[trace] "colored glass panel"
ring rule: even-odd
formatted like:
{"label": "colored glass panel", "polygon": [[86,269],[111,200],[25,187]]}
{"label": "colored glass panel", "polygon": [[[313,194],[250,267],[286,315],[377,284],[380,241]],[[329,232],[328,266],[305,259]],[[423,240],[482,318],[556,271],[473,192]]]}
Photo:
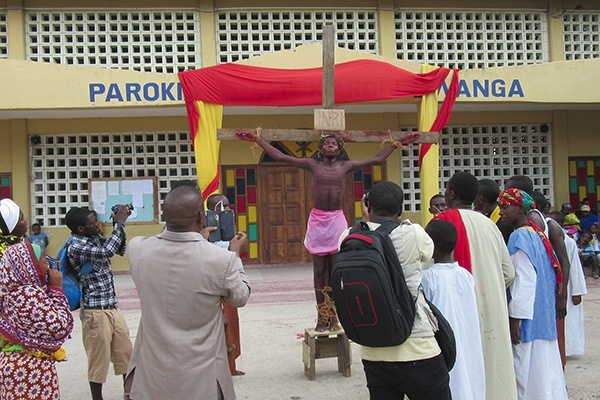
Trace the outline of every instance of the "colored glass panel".
{"label": "colored glass panel", "polygon": [[[229,193],[227,190],[226,193],[224,193],[228,200],[230,204],[235,204],[235,195],[232,193]],[[229,195],[231,194],[231,196]]]}
{"label": "colored glass panel", "polygon": [[256,185],[256,173],[255,169],[251,168],[250,168],[246,170],[246,172],[247,184],[252,186]]}
{"label": "colored glass panel", "polygon": [[8,177],[1,177],[0,180],[0,185],[5,186],[11,185],[10,184],[10,178]]}
{"label": "colored glass panel", "polygon": [[241,231],[247,231],[248,227],[247,224],[247,220],[246,215],[238,215],[238,230]]}
{"label": "colored glass panel", "polygon": [[585,167],[585,161],[577,161],[577,167]]}
{"label": "colored glass panel", "polygon": [[572,194],[577,193],[578,188],[577,183],[577,178],[572,176],[569,179],[569,193]]}
{"label": "colored glass panel", "polygon": [[570,203],[572,207],[577,208],[579,207],[579,198],[577,194],[571,194],[570,197]]}
{"label": "colored glass panel", "polygon": [[372,175],[370,174],[364,174],[364,190],[369,190],[372,188],[373,184]]}
{"label": "colored glass panel", "polygon": [[237,178],[236,181],[236,190],[238,195],[245,195],[246,193],[246,183],[244,178]]}
{"label": "colored glass panel", "polygon": [[258,244],[256,243],[250,243],[249,246],[249,254],[250,258],[258,258]]}
{"label": "colored glass panel", "polygon": [[242,253],[241,252],[240,257],[242,259],[247,259],[248,257],[248,253],[247,251]]}
{"label": "colored glass panel", "polygon": [[251,223],[248,226],[248,235],[249,241],[255,241],[258,239],[258,235],[257,224]]}
{"label": "colored glass panel", "polygon": [[595,190],[593,192],[589,192],[587,196],[593,209],[598,209],[594,206],[597,202],[597,198]]}
{"label": "colored glass panel", "polygon": [[373,177],[376,182],[380,181],[383,179],[382,176],[383,175],[382,171],[382,167],[380,165],[376,165],[374,166],[373,167]]}
{"label": "colored glass panel", "polygon": [[[591,192],[591,193],[595,192],[596,187],[595,183],[595,179],[592,173],[592,176],[588,176],[587,192]],[[587,197],[586,195],[585,197]]]}
{"label": "colored glass panel", "polygon": [[248,204],[256,204],[257,200],[256,193],[256,187],[247,187],[247,200]]}
{"label": "colored glass panel", "polygon": [[355,182],[362,181],[362,171],[358,170],[359,171],[355,171],[353,175],[354,175],[354,180]]}
{"label": "colored glass panel", "polygon": [[236,199],[235,190],[233,187],[229,187],[227,188],[226,189],[226,195],[231,204],[235,204],[236,203]]}
{"label": "colored glass panel", "polygon": [[246,169],[242,168],[237,168],[235,171],[236,177],[238,177],[245,178],[246,174]]}
{"label": "colored glass panel", "polygon": [[570,161],[569,164],[569,174],[570,176],[574,176],[576,175],[577,167],[577,163],[574,161]]}
{"label": "colored glass panel", "polygon": [[594,161],[590,160],[588,160],[587,163],[587,175],[594,175]]}
{"label": "colored glass panel", "polygon": [[257,222],[257,207],[255,206],[248,206],[248,213],[247,211],[248,218],[248,222],[251,223]]}
{"label": "colored glass panel", "polygon": [[600,167],[600,160],[597,160],[596,163],[596,167]]}
{"label": "colored glass panel", "polygon": [[242,214],[246,214],[247,210],[246,202],[246,198],[243,196],[238,196],[236,205],[239,213]]}
{"label": "colored glass panel", "polygon": [[363,171],[366,173],[370,173],[372,170],[372,166],[367,166],[363,168]]}
{"label": "colored glass panel", "polygon": [[1,198],[10,198],[11,196],[11,192],[9,187],[4,187],[0,188],[0,194]]}
{"label": "colored glass panel", "polygon": [[362,182],[355,182],[354,185],[354,199],[356,200],[362,198],[363,192],[363,187]]}
{"label": "colored glass panel", "polygon": [[[586,197],[587,193],[586,186],[579,186],[579,199],[582,199]],[[577,202],[577,209],[579,206],[579,202]]]}
{"label": "colored glass panel", "polygon": [[359,201],[355,201],[355,208],[354,215],[358,218],[356,219],[361,219],[362,217],[362,213],[361,202]]}
{"label": "colored glass panel", "polygon": [[234,171],[230,169],[226,171],[226,181],[225,185],[228,186],[233,186],[235,182],[235,178]]}
{"label": "colored glass panel", "polygon": [[586,179],[587,177],[585,168],[578,168],[577,175],[578,180],[578,184],[586,184]]}

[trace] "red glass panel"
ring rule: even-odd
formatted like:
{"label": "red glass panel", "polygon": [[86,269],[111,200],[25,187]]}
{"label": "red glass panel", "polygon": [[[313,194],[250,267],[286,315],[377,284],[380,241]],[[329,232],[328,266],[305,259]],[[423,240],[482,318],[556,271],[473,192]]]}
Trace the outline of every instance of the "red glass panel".
{"label": "red glass panel", "polygon": [[582,185],[586,185],[587,183],[587,178],[586,169],[585,167],[583,168],[578,168],[577,173],[578,180],[578,184]]}
{"label": "red glass panel", "polygon": [[364,194],[363,190],[363,186],[362,182],[355,182],[354,185],[354,198],[355,200],[359,200],[361,199],[363,194]]}
{"label": "red glass panel", "polygon": [[247,211],[246,202],[246,198],[243,196],[239,196],[237,197],[236,206],[237,210],[236,210],[238,214],[245,214]]}
{"label": "red glass panel", "polygon": [[252,205],[256,204],[256,188],[254,187],[247,187],[247,200],[248,204],[252,204]]}
{"label": "red glass panel", "polygon": [[236,169],[236,177],[245,177],[245,169],[241,168],[237,168],[239,169]]}

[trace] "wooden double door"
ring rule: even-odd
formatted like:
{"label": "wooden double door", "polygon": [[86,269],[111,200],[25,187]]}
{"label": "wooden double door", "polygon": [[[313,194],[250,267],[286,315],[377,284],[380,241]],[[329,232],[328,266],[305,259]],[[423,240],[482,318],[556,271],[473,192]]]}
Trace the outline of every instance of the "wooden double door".
{"label": "wooden double door", "polygon": [[[310,262],[312,258],[304,246],[304,239],[308,217],[312,206],[312,200],[311,177],[309,173],[299,168],[277,163],[268,163],[258,166],[259,218],[260,256],[261,262],[266,264],[279,263]],[[354,209],[353,205],[351,176],[348,176],[344,199],[344,211],[348,221],[354,221]]]}

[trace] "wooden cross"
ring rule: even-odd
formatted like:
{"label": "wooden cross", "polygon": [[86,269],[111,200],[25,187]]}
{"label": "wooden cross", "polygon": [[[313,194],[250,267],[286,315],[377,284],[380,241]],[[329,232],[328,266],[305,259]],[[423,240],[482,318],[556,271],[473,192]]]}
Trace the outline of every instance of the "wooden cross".
{"label": "wooden cross", "polygon": [[[386,139],[398,140],[415,132],[363,130],[345,130],[345,113],[343,109],[334,109],[334,96],[335,38],[335,32],[333,24],[328,24],[323,27],[323,73],[322,96],[323,109],[316,109],[314,113],[314,129],[260,129],[260,137],[267,141],[282,141],[313,142],[318,141],[322,133],[334,131],[341,136],[345,142],[381,142]],[[217,140],[237,140],[236,132],[250,132],[257,133],[257,129],[218,129],[217,134]],[[421,132],[419,138],[413,143],[438,143],[439,137],[439,132]]]}

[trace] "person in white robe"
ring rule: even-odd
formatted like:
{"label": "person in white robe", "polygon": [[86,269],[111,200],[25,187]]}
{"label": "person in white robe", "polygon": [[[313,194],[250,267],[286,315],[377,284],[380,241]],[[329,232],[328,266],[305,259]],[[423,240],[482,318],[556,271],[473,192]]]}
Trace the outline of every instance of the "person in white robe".
{"label": "person in white robe", "polygon": [[[584,355],[585,350],[584,306],[582,296],[588,294],[582,265],[580,259],[576,240],[565,234],[565,245],[571,265],[570,274],[570,278],[568,284],[568,290],[569,300],[567,303],[567,315],[565,321],[566,356]],[[548,213],[548,217],[560,225],[564,222],[564,215],[559,211]]]}
{"label": "person in white robe", "polygon": [[569,300],[567,303],[567,315],[565,321],[566,356],[583,355],[585,352],[584,306],[582,296],[588,295],[585,279],[578,252],[577,244],[575,240],[565,235],[565,243],[571,264],[570,277],[568,284],[568,290]]}
{"label": "person in white robe", "polygon": [[[486,375],[486,400],[513,400],[517,398],[517,391],[509,328],[506,289],[514,279],[515,270],[502,235],[494,222],[484,215],[471,209],[472,204],[478,193],[478,179],[471,174],[466,172],[456,172],[447,183],[445,194],[446,203],[450,209],[439,214],[436,218],[450,221],[457,228],[458,240],[454,256],[459,265],[471,272],[475,281],[475,289],[479,314]],[[461,246],[461,253],[457,253]]]}
{"label": "person in white robe", "polygon": [[424,271],[422,275],[422,285],[424,294],[442,313],[452,327],[456,341],[456,360],[453,368],[450,372],[450,387],[453,398],[463,400],[478,400],[485,399],[485,370],[478,309],[475,292],[475,280],[469,272],[454,261],[453,253],[457,238],[456,229],[452,223],[442,220],[433,220],[426,226],[426,231],[432,239],[435,247],[433,256],[435,263],[432,267]]}
{"label": "person in white robe", "polygon": [[511,187],[501,193],[498,202],[501,208],[502,219],[512,225],[515,230],[510,236],[508,247],[515,269],[515,278],[510,287],[510,299],[508,307],[518,396],[519,400],[568,400],[558,343],[558,333],[556,327],[556,287],[563,281],[560,266],[553,252],[551,243],[540,228],[531,221],[527,216],[535,201],[525,192]]}

